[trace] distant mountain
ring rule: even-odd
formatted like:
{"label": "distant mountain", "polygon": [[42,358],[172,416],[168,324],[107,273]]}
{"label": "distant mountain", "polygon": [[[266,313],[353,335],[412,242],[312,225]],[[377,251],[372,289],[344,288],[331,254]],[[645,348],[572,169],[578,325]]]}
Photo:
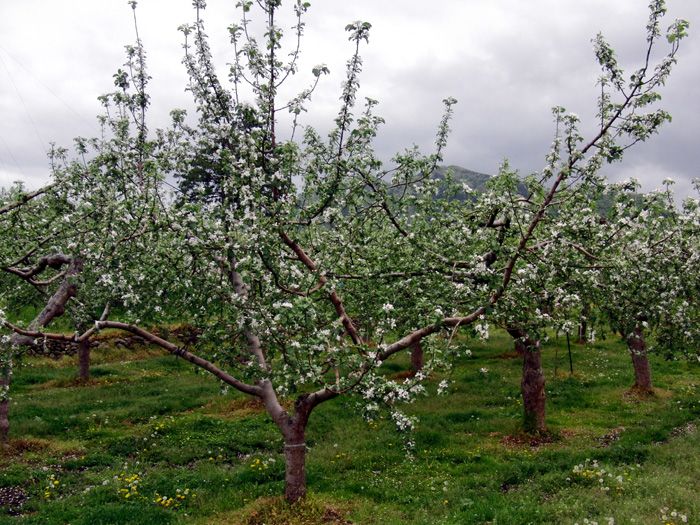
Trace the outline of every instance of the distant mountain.
{"label": "distant mountain", "polygon": [[[492,176],[457,166],[440,166],[435,170],[434,175],[437,179],[443,179],[448,171],[451,170],[453,179],[458,183],[465,182],[478,193],[486,191],[488,181]],[[608,194],[604,194],[599,196],[595,204],[595,209],[598,214],[603,217],[607,217],[614,202],[612,197]],[[640,207],[643,202],[643,195],[634,193],[631,195]],[[518,184],[518,194],[524,196],[527,194],[526,187],[522,184]],[[466,200],[466,195],[460,192],[455,198],[461,201]]]}
{"label": "distant mountain", "polygon": [[[468,169],[452,165],[454,166],[442,166],[437,168],[434,173],[435,178],[439,179],[443,179],[449,170],[452,174],[453,180],[458,183],[465,183],[474,190],[476,194],[484,193],[487,189],[487,183],[493,176],[473,171]],[[454,197],[459,200],[463,201],[468,199],[473,200],[473,196],[467,197],[465,193],[460,192]],[[522,184],[518,184],[517,189],[517,193],[522,196],[526,195],[526,187]]]}
{"label": "distant mountain", "polygon": [[442,166],[437,168],[434,173],[435,177],[439,179],[443,179],[448,171],[451,171],[455,181],[460,182],[465,182],[478,193],[485,192],[487,181],[493,176],[473,171],[468,169],[452,165],[454,166]]}

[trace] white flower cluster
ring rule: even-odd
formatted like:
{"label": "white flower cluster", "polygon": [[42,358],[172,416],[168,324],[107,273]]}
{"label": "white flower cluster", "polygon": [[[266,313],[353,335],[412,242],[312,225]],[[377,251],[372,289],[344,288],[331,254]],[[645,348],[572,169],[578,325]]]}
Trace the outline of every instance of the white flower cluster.
{"label": "white flower cluster", "polygon": [[[585,525],[599,525],[598,521],[589,520],[588,518],[584,518],[583,522],[581,522]],[[608,518],[603,518],[606,520],[606,524],[600,524],[601,525],[615,525],[615,520],[612,516]],[[579,525],[577,522],[575,525]]]}
{"label": "white flower cluster", "polygon": [[679,519],[683,523],[688,523],[688,516],[679,512],[675,510],[672,510],[667,507],[660,509],[662,514],[661,519],[666,522],[673,520]]}
{"label": "white flower cluster", "polygon": [[411,431],[415,426],[417,419],[412,417],[407,416],[403,413],[399,411],[394,411],[391,413],[391,417],[394,421],[398,430],[402,432]]}
{"label": "white flower cluster", "polygon": [[447,393],[449,386],[449,381],[447,380],[442,380],[439,384],[437,390],[437,394],[439,395],[443,395]]}
{"label": "white flower cluster", "polygon": [[10,395],[10,386],[8,385],[3,385],[1,389],[0,390],[0,402],[4,401],[9,400],[11,399],[9,393]]}
{"label": "white flower cluster", "polygon": [[474,328],[477,333],[478,337],[482,340],[489,340],[489,331],[490,325],[486,322],[480,322],[473,324]]}

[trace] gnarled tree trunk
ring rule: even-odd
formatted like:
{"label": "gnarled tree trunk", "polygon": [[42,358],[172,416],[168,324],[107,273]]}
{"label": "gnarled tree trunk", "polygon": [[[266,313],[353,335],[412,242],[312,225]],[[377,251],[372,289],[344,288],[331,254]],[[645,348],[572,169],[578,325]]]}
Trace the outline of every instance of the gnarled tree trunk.
{"label": "gnarled tree trunk", "polygon": [[652,373],[647,353],[647,347],[642,328],[636,327],[633,331],[625,336],[626,342],[630,351],[634,369],[635,379],[632,389],[640,393],[649,394],[653,393]]}
{"label": "gnarled tree trunk", "polygon": [[515,339],[515,350],[523,359],[523,367],[521,385],[521,390],[524,412],[523,426],[525,431],[529,433],[541,433],[546,432],[546,424],[545,419],[546,407],[545,376],[541,364],[541,358],[540,341],[530,339],[526,331],[518,328],[510,328],[506,331]]}
{"label": "gnarled tree trunk", "polygon": [[[77,294],[78,286],[75,277],[83,271],[83,261],[79,257],[73,258],[60,254],[55,257],[56,261],[50,266],[54,268],[59,267],[63,264],[67,264],[66,272],[60,285],[48,301],[46,305],[33,321],[28,325],[28,330],[32,331],[48,326],[53,319],[63,314],[69,300]],[[4,392],[3,399],[0,403],[0,443],[6,443],[9,435],[9,401],[7,397],[9,393],[12,365],[11,356],[8,356],[8,363],[0,373],[0,387]],[[12,348],[6,351],[12,352],[14,348],[34,343],[34,338],[16,333],[11,336],[10,343]]]}

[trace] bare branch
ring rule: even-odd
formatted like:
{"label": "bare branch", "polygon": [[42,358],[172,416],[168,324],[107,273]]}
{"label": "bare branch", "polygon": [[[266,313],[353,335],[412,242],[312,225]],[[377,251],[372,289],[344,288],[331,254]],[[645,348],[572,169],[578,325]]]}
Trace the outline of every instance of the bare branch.
{"label": "bare branch", "polygon": [[145,330],[130,324],[113,321],[97,321],[95,326],[99,329],[108,328],[115,328],[130,332],[141,337],[151,343],[161,347],[178,356],[208,371],[221,380],[240,391],[244,393],[258,397],[263,396],[263,389],[259,386],[249,385],[237,379],[219,368],[210,362],[191,353],[183,348],[157,336]]}

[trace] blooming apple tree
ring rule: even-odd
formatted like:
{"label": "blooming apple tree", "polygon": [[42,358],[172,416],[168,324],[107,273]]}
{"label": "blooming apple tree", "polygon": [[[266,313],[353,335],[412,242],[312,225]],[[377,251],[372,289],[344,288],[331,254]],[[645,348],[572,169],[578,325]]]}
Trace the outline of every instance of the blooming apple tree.
{"label": "blooming apple tree", "polygon": [[690,198],[679,208],[670,190],[671,180],[665,180],[666,188],[640,196],[634,192],[638,187],[634,180],[608,188],[608,193],[614,194],[614,204],[607,216],[595,223],[596,241],[590,245],[591,252],[596,254],[598,268],[596,279],[589,282],[588,295],[593,298],[601,315],[599,321],[606,323],[623,337],[629,349],[634,368],[635,379],[632,389],[644,393],[653,392],[652,373],[647,354],[649,338],[656,339],[657,349],[670,355],[695,353],[700,331],[697,327],[698,312],[696,303],[698,262],[697,237],[698,233],[697,200]]}
{"label": "blooming apple tree", "polygon": [[579,131],[580,117],[559,107],[554,110],[557,129],[545,170],[522,180],[505,166],[490,184],[490,189],[471,206],[446,199],[435,199],[440,181],[422,177],[412,182],[413,196],[386,206],[393,226],[415,250],[413,256],[431,270],[435,283],[420,290],[438,290],[441,311],[449,313],[443,325],[457,327],[490,318],[508,330],[515,339],[524,359],[522,390],[524,401],[526,428],[544,431],[544,377],[539,362],[539,341],[545,327],[552,325],[570,331],[572,313],[586,309],[570,282],[579,279],[595,281],[598,268],[590,260],[583,237],[568,239],[560,233],[567,228],[579,231],[582,226],[599,220],[590,201],[592,195],[604,182],[598,171],[605,162],[619,161],[628,148],[649,138],[670,116],[662,110],[650,107],[661,98],[657,91],[665,82],[675,61],[680,39],[686,35],[687,22],[677,19],[666,36],[671,48],[655,67],[651,62],[652,51],[661,34],[660,21],[665,11],[664,2],[651,2],[647,32],[647,47],[641,67],[626,82],[612,50],[600,34],[594,41],[596,55],[603,70],[598,108],[599,128],[588,140]]}
{"label": "blooming apple tree", "polygon": [[171,170],[169,162],[177,157],[168,151],[173,134],[160,133],[148,140],[144,114],[149,102],[145,90],[148,80],[141,46],[127,47],[127,64],[115,76],[116,92],[100,97],[106,112],[100,119],[102,136],[94,139],[76,138],[75,157],[69,160],[67,150],[53,147],[50,154],[53,183],[33,193],[24,192],[20,184],[4,194],[0,213],[0,229],[5,240],[0,251],[0,269],[3,273],[1,293],[10,318],[28,304],[39,308],[39,314],[28,326],[18,327],[3,318],[4,325],[12,331],[12,335],[3,336],[0,373],[2,396],[0,400],[0,439],[7,440],[10,381],[14,359],[26,346],[50,336],[41,332],[55,319],[67,312],[77,334],[70,336],[53,334],[55,338],[78,343],[80,378],[87,380],[89,367],[89,338],[94,332],[93,321],[108,318],[111,304],[129,305],[133,288],[124,269],[146,264],[143,251],[132,240],[154,231],[161,195],[154,191],[155,181]]}

